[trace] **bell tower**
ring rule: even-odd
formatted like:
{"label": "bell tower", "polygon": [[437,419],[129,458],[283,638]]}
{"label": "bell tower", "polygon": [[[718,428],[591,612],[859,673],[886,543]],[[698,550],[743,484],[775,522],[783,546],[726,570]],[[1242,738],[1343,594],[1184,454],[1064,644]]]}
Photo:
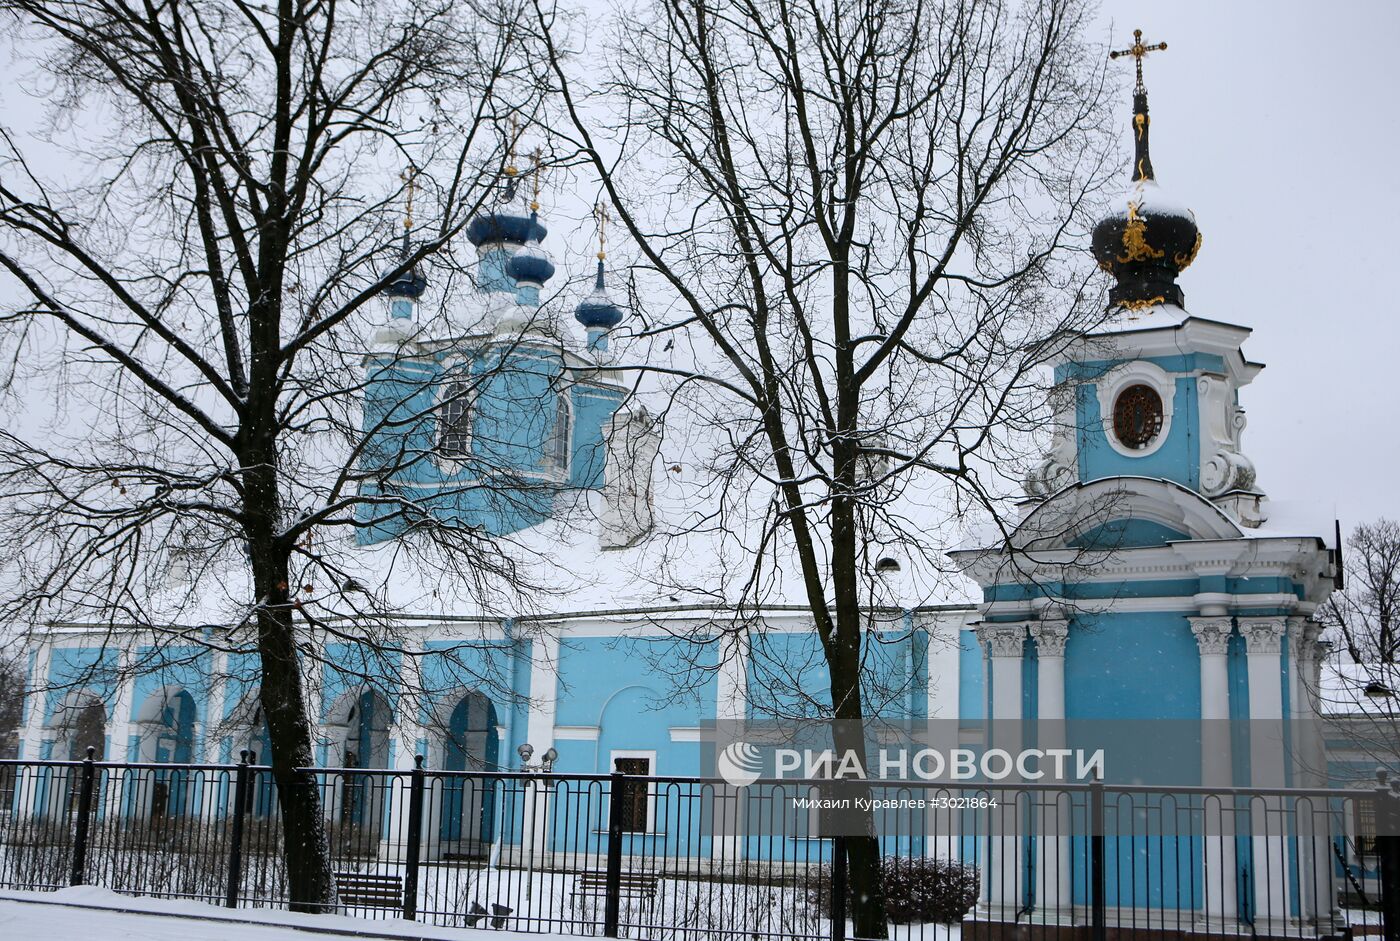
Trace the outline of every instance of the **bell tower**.
{"label": "bell tower", "polygon": [[1134,57],[1137,76],[1132,99],[1133,160],[1128,184],[1093,230],[1092,249],[1100,268],[1113,277],[1106,324],[1071,343],[1054,366],[1056,428],[1049,451],[1027,476],[1026,489],[1033,500],[1041,500],[1069,485],[1114,477],[1148,477],[1168,480],[1200,493],[1244,526],[1257,526],[1264,520],[1263,495],[1256,488],[1255,468],[1241,448],[1245,417],[1238,393],[1263,367],[1244,358],[1242,344],[1251,332],[1248,328],[1188,313],[1177,278],[1195,259],[1203,241],[1193,212],[1165,192],[1156,179],[1150,153],[1150,117],[1141,64],[1148,53],[1166,49],[1166,43],[1146,44],[1137,30],[1133,46],[1112,55]]}

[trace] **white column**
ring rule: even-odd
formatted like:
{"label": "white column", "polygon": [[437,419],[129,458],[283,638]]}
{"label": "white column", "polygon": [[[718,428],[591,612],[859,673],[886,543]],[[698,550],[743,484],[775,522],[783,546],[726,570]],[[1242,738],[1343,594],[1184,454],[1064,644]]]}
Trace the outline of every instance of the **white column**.
{"label": "white column", "polygon": [[[533,641],[525,741],[535,748],[530,762],[538,764],[546,752],[554,746],[554,729],[556,722],[560,641],[553,625],[548,625]],[[541,782],[527,783],[528,795],[523,811],[523,833],[527,842],[525,849],[534,860],[540,860],[549,850],[549,786]],[[518,756],[510,756],[511,764],[518,760]]]}
{"label": "white column", "polygon": [[[1289,618],[1290,698],[1295,760],[1294,784],[1301,787],[1324,788],[1328,785],[1324,736],[1317,699],[1321,660],[1325,647],[1318,643],[1323,627],[1309,617]],[[1297,800],[1300,901],[1304,920],[1316,925],[1320,934],[1332,934],[1332,910],[1334,906],[1334,884],[1331,878],[1332,856],[1330,852],[1330,816],[1326,802],[1319,798]]]}
{"label": "white column", "polygon": [[[121,650],[114,697],[110,707],[108,724],[109,752],[107,760],[115,762],[126,762],[131,760],[130,747],[135,680],[133,640],[127,643]],[[114,817],[121,813],[123,800],[133,800],[136,789],[136,778],[131,771],[112,771],[109,777],[110,782],[104,793],[107,806],[106,813]],[[132,797],[124,798],[123,794],[132,794]]]}
{"label": "white column", "polygon": [[[20,757],[29,760],[41,760],[47,757],[44,746],[51,652],[50,644],[46,639],[35,651],[32,669],[27,678],[25,693],[27,706]],[[17,781],[16,805],[19,815],[44,815],[43,799],[46,793],[51,793],[55,785],[53,775],[29,768]]]}
{"label": "white column", "polygon": [[[1067,792],[1046,792],[1041,807],[1040,859],[1036,869],[1037,876],[1036,899],[1037,908],[1053,918],[1057,915],[1068,923],[1072,919],[1073,911],[1070,826],[1072,810]],[[1067,743],[1065,724],[1065,652],[1068,636],[1068,621],[1064,619],[1044,619],[1030,628],[1030,633],[1036,644],[1038,668],[1037,687],[1037,748],[1043,751],[1065,748]]]}
{"label": "white column", "polygon": [[[1284,751],[1282,645],[1288,619],[1281,616],[1239,618],[1239,628],[1246,641],[1249,698],[1251,783],[1256,788],[1280,788],[1286,784]],[[1286,839],[1289,829],[1283,801],[1277,795],[1251,801],[1251,825],[1254,856],[1252,869],[1255,897],[1256,924],[1260,934],[1284,927],[1289,914],[1289,863]]]}
{"label": "white column", "polygon": [[[988,747],[1005,751],[1015,759],[1022,747],[1023,652],[1028,622],[984,623],[977,630],[979,638],[988,652],[991,669],[991,709]],[[1018,807],[1014,791],[993,792],[998,799],[999,807],[989,812],[987,867],[983,876],[990,913],[993,917],[1013,920],[1020,909],[1023,892],[1021,845]],[[1013,779],[1009,777],[1003,780],[1009,784]]]}
{"label": "white column", "polygon": [[[1229,788],[1233,783],[1228,664],[1228,648],[1233,622],[1228,616],[1188,617],[1200,654],[1201,735],[1201,784],[1206,787]],[[1237,908],[1235,852],[1236,812],[1233,799],[1205,797],[1203,807],[1203,885],[1207,923],[1210,928],[1234,926]]]}
{"label": "white column", "polygon": [[26,683],[27,714],[23,734],[23,749],[19,757],[29,760],[40,760],[46,757],[43,753],[43,745],[48,696],[49,676],[51,657],[51,644],[47,640],[36,649],[31,672]]}
{"label": "white column", "polygon": [[[961,649],[964,619],[916,615],[928,636],[927,665],[927,741],[921,745],[949,757],[959,744]],[[952,807],[944,809],[931,809],[927,814],[927,854],[941,858],[960,860],[962,855],[960,819],[961,811]],[[931,785],[927,792],[930,797],[940,796],[939,785]],[[959,793],[950,789],[942,794],[956,798]]]}
{"label": "white column", "polygon": [[[422,711],[423,703],[419,692],[423,687],[419,676],[417,658],[403,654],[399,670],[399,695],[390,732],[394,741],[392,765],[395,771],[401,772],[389,782],[387,826],[380,843],[379,859],[401,862],[408,858],[408,829],[412,776],[418,752],[418,741],[423,735]],[[431,802],[425,794],[422,839],[424,846],[420,848],[420,859],[432,859],[436,856],[437,828],[428,826],[431,809]]]}
{"label": "white column", "polygon": [[[228,654],[223,651],[214,651],[212,655],[212,663],[208,697],[205,703],[205,715],[203,741],[204,761],[211,764],[219,762],[222,750],[221,745],[226,730],[224,726],[225,714],[228,708],[227,698],[228,684]],[[236,762],[239,756],[235,751],[231,759]]]}
{"label": "white column", "polygon": [[[748,717],[748,670],[750,651],[748,629],[740,624],[736,633],[721,638],[717,652],[719,660],[717,669],[715,715],[716,724],[714,748],[716,753],[728,743],[745,740],[745,730]],[[742,858],[744,842],[741,826],[741,791],[727,784],[714,790],[711,860],[718,870]]]}

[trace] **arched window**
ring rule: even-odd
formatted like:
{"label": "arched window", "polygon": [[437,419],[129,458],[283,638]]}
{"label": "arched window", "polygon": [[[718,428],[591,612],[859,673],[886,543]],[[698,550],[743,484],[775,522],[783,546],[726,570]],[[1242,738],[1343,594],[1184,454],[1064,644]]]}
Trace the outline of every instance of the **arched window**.
{"label": "arched window", "polygon": [[443,456],[455,458],[465,457],[471,454],[471,412],[467,385],[462,382],[453,382],[447,386],[438,414],[438,450]]}
{"label": "arched window", "polygon": [[558,393],[556,397],[556,408],[553,425],[546,447],[545,463],[549,470],[558,474],[566,474],[569,464],[571,420],[571,406],[567,393]]}

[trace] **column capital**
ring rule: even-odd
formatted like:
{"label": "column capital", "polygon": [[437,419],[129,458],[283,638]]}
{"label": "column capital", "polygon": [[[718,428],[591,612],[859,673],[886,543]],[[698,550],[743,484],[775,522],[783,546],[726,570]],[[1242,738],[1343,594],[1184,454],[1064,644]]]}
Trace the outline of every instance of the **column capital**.
{"label": "column capital", "polygon": [[1321,632],[1321,626],[1304,616],[1292,616],[1287,619],[1287,635],[1290,657],[1299,664],[1305,664],[1317,655],[1316,639]]}
{"label": "column capital", "polygon": [[1037,653],[1040,658],[1054,657],[1063,659],[1067,642],[1068,628],[1068,619],[1054,618],[1041,620],[1030,627],[1030,635],[1036,643]]}
{"label": "column capital", "polygon": [[1239,617],[1239,629],[1246,642],[1246,654],[1279,654],[1282,648],[1282,639],[1286,634],[1288,617],[1280,616],[1266,616],[1262,617]]}
{"label": "column capital", "polygon": [[1027,622],[990,622],[979,625],[975,630],[979,640],[987,650],[989,655],[994,658],[1011,658],[1020,659],[1023,655],[1023,645],[1027,632]]}
{"label": "column capital", "polygon": [[1193,616],[1187,618],[1198,643],[1199,651],[1202,656],[1226,654],[1233,625],[1231,617],[1209,617]]}

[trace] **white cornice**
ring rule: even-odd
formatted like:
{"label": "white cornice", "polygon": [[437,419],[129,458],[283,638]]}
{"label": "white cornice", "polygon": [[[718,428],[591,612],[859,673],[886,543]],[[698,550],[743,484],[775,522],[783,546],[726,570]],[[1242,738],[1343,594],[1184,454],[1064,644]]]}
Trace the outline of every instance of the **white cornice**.
{"label": "white cornice", "polygon": [[[1158,596],[1152,597],[1057,600],[1069,615],[1079,614],[1088,615],[1127,613],[1180,613],[1193,615],[1200,609],[1192,596]],[[1293,612],[1301,610],[1303,604],[1292,593],[1223,595],[1228,601],[1224,604],[1228,610],[1268,608]],[[1032,605],[1027,601],[988,602],[983,616],[1011,617],[1027,615]]]}

